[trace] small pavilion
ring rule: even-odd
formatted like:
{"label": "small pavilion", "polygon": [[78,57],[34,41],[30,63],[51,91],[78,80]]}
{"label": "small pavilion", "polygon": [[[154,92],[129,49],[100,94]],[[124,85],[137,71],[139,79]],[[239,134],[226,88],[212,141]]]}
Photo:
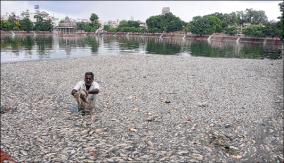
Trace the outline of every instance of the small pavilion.
{"label": "small pavilion", "polygon": [[74,34],[76,31],[76,22],[75,22],[71,20],[69,19],[71,18],[65,17],[65,19],[60,21],[57,27],[56,27],[58,31],[58,33],[63,34]]}

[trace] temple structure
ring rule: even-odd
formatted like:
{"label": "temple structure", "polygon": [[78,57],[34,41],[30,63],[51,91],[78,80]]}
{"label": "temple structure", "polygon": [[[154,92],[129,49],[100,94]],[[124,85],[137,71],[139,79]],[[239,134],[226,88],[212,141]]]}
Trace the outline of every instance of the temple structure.
{"label": "temple structure", "polygon": [[65,19],[60,21],[57,27],[56,26],[56,30],[57,30],[59,34],[69,34],[76,33],[76,22],[71,20],[70,18],[66,17],[65,18]]}

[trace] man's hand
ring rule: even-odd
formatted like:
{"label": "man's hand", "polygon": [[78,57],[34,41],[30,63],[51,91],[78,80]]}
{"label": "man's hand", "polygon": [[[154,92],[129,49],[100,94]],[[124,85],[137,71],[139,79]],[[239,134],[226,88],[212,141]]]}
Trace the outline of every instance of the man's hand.
{"label": "man's hand", "polygon": [[75,97],[77,94],[77,90],[73,89],[71,92],[71,96],[72,95]]}
{"label": "man's hand", "polygon": [[87,92],[90,94],[98,94],[99,93],[99,89],[94,89]]}
{"label": "man's hand", "polygon": [[89,93],[87,90],[82,90],[85,92],[86,96],[87,97]]}

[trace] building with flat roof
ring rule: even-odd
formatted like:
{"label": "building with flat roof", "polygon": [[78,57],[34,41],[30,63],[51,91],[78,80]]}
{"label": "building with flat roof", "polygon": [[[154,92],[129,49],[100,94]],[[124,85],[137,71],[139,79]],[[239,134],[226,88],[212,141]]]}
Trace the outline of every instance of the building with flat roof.
{"label": "building with flat roof", "polygon": [[103,24],[108,25],[109,25],[114,28],[118,27],[119,23],[119,20],[113,21],[115,20],[110,20],[105,23]]}
{"label": "building with flat roof", "polygon": [[165,15],[166,13],[170,13],[170,7],[163,7],[162,10],[162,15]]}

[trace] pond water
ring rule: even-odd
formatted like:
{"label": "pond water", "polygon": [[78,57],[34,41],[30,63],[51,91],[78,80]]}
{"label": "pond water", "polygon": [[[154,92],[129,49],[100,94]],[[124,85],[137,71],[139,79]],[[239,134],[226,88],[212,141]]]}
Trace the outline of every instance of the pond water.
{"label": "pond water", "polygon": [[10,62],[32,60],[58,59],[61,58],[74,58],[95,55],[121,55],[125,54],[142,55],[148,54],[165,55],[172,55],[193,57],[197,56],[208,57],[236,58],[259,59],[267,58],[270,59],[282,59],[281,50],[281,45],[257,43],[236,43],[236,41],[226,41],[222,42],[212,41],[211,42],[205,41],[194,41],[178,39],[164,39],[140,37],[112,37],[114,36],[102,37],[91,36],[83,37],[68,37],[46,36],[17,36],[15,37],[1,37],[1,63]]}

